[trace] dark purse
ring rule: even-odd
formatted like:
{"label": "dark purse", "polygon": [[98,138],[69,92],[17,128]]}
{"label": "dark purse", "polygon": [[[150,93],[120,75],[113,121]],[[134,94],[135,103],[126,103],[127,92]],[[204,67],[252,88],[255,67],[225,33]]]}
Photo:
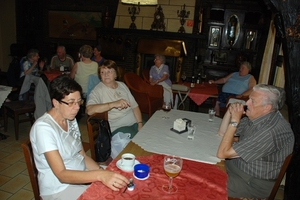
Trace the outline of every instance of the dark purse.
{"label": "dark purse", "polygon": [[91,119],[97,123],[98,123],[99,128],[98,131],[97,140],[96,138],[94,149],[95,147],[95,152],[96,162],[105,162],[111,155],[111,146],[112,134],[110,130],[109,122],[107,120],[99,119]]}

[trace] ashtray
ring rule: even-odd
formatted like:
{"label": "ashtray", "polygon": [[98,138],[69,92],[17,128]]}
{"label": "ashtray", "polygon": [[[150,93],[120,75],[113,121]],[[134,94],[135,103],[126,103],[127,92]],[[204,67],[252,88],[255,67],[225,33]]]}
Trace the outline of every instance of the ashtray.
{"label": "ashtray", "polygon": [[188,131],[188,130],[187,126],[186,129],[182,131],[178,131],[172,128],[170,130],[176,133],[181,134]]}

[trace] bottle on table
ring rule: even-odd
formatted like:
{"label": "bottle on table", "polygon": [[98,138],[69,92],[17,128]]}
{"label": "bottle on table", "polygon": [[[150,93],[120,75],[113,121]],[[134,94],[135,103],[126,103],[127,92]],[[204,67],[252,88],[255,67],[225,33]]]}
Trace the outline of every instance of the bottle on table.
{"label": "bottle on table", "polygon": [[195,87],[195,76],[192,76],[191,81],[191,86],[192,88]]}

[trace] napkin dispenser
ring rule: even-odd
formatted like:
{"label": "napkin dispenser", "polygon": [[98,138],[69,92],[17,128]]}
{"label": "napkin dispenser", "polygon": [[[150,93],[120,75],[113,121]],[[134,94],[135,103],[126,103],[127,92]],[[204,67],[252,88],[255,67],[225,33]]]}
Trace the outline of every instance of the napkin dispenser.
{"label": "napkin dispenser", "polygon": [[185,118],[181,119],[186,122],[186,126],[189,127],[190,126],[192,121],[189,119]]}

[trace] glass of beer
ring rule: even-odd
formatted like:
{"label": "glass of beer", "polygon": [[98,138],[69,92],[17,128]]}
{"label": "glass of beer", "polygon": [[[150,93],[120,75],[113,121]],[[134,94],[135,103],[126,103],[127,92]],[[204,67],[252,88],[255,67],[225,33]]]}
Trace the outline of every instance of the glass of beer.
{"label": "glass of beer", "polygon": [[169,182],[168,185],[163,185],[162,187],[163,191],[167,192],[168,193],[174,193],[177,191],[177,187],[172,185],[173,178],[175,178],[180,172],[182,168],[182,165],[183,161],[181,158],[174,156],[165,156],[164,159],[164,170],[166,174],[169,178]]}

